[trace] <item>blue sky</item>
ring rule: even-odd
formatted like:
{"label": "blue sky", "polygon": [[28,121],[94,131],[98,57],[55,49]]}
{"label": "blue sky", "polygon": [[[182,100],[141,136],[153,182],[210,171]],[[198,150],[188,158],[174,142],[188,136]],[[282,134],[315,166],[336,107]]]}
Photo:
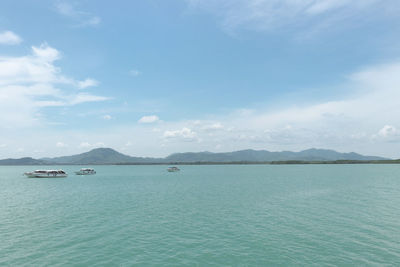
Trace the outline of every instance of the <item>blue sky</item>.
{"label": "blue sky", "polygon": [[0,158],[27,156],[39,157],[64,155],[83,152],[95,147],[112,147],[127,154],[139,156],[164,156],[174,152],[193,151],[227,151],[243,149],[300,150],[315,147],[400,158],[400,64],[399,29],[400,2],[392,0],[302,0],[242,0],[100,1],[5,1],[0,4]]}

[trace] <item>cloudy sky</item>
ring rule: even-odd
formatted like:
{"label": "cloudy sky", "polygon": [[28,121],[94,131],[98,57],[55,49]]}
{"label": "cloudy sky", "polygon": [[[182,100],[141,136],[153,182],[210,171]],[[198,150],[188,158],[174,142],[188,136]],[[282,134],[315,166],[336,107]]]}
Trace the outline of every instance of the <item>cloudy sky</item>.
{"label": "cloudy sky", "polygon": [[343,152],[355,151],[364,154],[400,158],[400,2],[396,0],[222,0],[74,1],[23,1],[2,0],[0,4],[0,158],[29,156],[36,157],[67,155],[84,152],[96,147],[110,147],[133,156],[164,156],[174,152],[195,151],[228,151],[244,149],[289,150],[297,151],[311,147],[333,149]]}

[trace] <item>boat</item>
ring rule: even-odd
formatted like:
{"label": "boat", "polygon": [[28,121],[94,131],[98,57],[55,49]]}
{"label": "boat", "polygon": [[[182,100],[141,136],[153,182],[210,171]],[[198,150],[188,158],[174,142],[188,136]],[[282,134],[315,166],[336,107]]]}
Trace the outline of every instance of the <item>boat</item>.
{"label": "boat", "polygon": [[36,170],[32,172],[26,172],[23,174],[29,178],[63,178],[68,176],[68,175],[65,171],[61,170]]}
{"label": "boat", "polygon": [[169,172],[176,172],[181,170],[177,167],[175,166],[174,166],[172,167],[168,167],[167,170]]}
{"label": "boat", "polygon": [[94,169],[90,168],[84,168],[80,169],[81,170],[75,172],[76,175],[92,175],[96,174],[96,171]]}

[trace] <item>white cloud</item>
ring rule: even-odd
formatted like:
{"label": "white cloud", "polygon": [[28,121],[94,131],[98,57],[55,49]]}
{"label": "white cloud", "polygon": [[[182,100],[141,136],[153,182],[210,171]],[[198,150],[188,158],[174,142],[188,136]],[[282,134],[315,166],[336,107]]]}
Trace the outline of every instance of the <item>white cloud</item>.
{"label": "white cloud", "polygon": [[136,69],[133,69],[129,71],[130,75],[135,76],[135,77],[141,75],[142,73],[142,72]]}
{"label": "white cloud", "polygon": [[305,5],[305,12],[309,14],[316,15],[324,13],[330,11],[342,8],[359,10],[373,5],[374,4],[381,1],[382,0],[327,0],[311,0],[313,1],[309,1],[309,6]]}
{"label": "white cloud", "polygon": [[71,17],[76,15],[77,11],[68,3],[59,1],[60,2],[56,3],[56,7],[59,13],[66,16],[71,16]]}
{"label": "white cloud", "polygon": [[105,120],[111,120],[112,118],[112,116],[107,114],[108,115],[104,115],[102,118]]}
{"label": "white cloud", "polygon": [[57,142],[56,145],[56,147],[60,148],[64,148],[68,146],[68,145],[62,142]]}
{"label": "white cloud", "polygon": [[108,97],[98,96],[87,93],[80,93],[76,95],[67,102],[70,105],[74,105],[87,102],[95,102],[109,100],[110,98]]}
{"label": "white cloud", "polygon": [[213,131],[220,130],[224,129],[224,126],[219,122],[214,122],[216,123],[208,124],[207,124],[203,126],[203,130],[209,131]]}
{"label": "white cloud", "polygon": [[79,10],[76,6],[69,2],[63,1],[60,1],[56,2],[55,7],[58,13],[71,19],[75,21],[76,25],[74,25],[80,27],[89,26],[93,26],[97,25],[101,23],[101,18],[92,14],[89,12]]}
{"label": "white cloud", "polygon": [[234,32],[239,28],[260,31],[274,31],[282,27],[289,26],[298,29],[305,27],[310,27],[324,25],[331,23],[333,27],[341,20],[347,20],[359,15],[364,10],[368,9],[373,9],[377,12],[385,13],[385,6],[400,6],[399,1],[390,0],[388,1],[380,0],[283,0],[186,0],[191,10],[195,9],[204,10],[216,15],[219,18],[222,28],[228,32]]}
{"label": "white cloud", "polygon": [[184,141],[194,141],[198,140],[197,135],[197,133],[190,129],[186,127],[185,127],[180,130],[168,130],[164,132],[163,137],[167,139],[180,139]]}
{"label": "white cloud", "polygon": [[97,16],[93,16],[95,17],[91,17],[91,18],[85,21],[86,25],[96,25],[101,23],[101,18]]}
{"label": "white cloud", "polygon": [[5,31],[0,33],[0,44],[7,45],[14,45],[18,44],[22,42],[22,40],[18,35],[11,31]]}
{"label": "white cloud", "polygon": [[69,80],[59,74],[60,70],[53,64],[54,61],[60,58],[60,53],[55,49],[45,44],[43,44],[39,47],[32,46],[32,55],[20,57],[0,57],[0,85],[14,84],[19,83],[61,83],[65,83]]}
{"label": "white cloud", "polygon": [[86,79],[78,82],[78,88],[83,89],[87,88],[88,87],[98,86],[99,82],[93,79],[88,78]]}
{"label": "white cloud", "polygon": [[391,137],[395,136],[399,134],[398,130],[393,126],[389,125],[385,125],[380,131],[379,129],[378,135],[385,138],[390,137]]}
{"label": "white cloud", "polygon": [[[400,106],[397,101],[400,97],[400,62],[374,66],[363,69],[352,74],[342,88],[353,88],[347,94],[336,100],[299,105],[295,102],[290,105],[286,104],[280,108],[272,110],[253,109],[249,111],[238,110],[229,114],[214,116],[215,121],[201,120],[194,120],[174,122],[169,121],[159,125],[158,128],[162,131],[161,140],[172,141],[164,143],[167,149],[175,151],[195,151],[214,150],[218,147],[223,146],[225,151],[251,148],[255,149],[282,150],[300,150],[315,147],[328,148],[346,152],[354,151],[366,154],[399,157],[400,145],[400,132],[392,125],[400,125]],[[159,134],[158,132],[152,132],[153,136]],[[387,124],[382,128],[382,121]],[[203,142],[186,142],[201,140]],[[377,134],[377,128],[381,130]]]}
{"label": "white cloud", "polygon": [[[32,46],[32,54],[19,57],[0,57],[0,128],[19,127],[26,127],[36,124],[43,118],[39,111],[45,107],[70,106],[86,102],[103,101],[109,98],[82,92],[78,93],[68,88],[72,86],[76,86],[79,83],[73,79],[65,77],[59,68],[54,63],[61,58],[61,52],[45,43],[38,47]],[[67,89],[60,89],[65,85]]]}
{"label": "white cloud", "polygon": [[[216,150],[230,151],[244,149],[266,149],[272,151],[290,150],[296,151],[313,147],[333,149],[344,152],[356,151],[363,154],[378,155],[396,158],[400,158],[400,134],[398,128],[400,124],[400,106],[398,102],[400,95],[400,62],[368,67],[349,75],[348,81],[343,84],[343,88],[349,89],[346,94],[334,100],[299,104],[295,98],[292,103],[283,105],[273,110],[269,109],[239,109],[227,114],[212,115],[212,120],[198,118],[193,120],[173,121],[166,121],[157,124],[157,129],[141,124],[115,127],[112,131],[75,130],[74,134],[63,132],[55,134],[51,142],[46,138],[46,142],[38,142],[52,145],[57,142],[60,134],[71,143],[79,144],[83,140],[99,140],[114,148],[124,147],[127,154],[141,156],[164,156],[174,152]],[[0,141],[8,144],[7,149],[10,154],[15,152],[18,147],[24,145],[27,151],[34,151],[37,147],[32,148],[30,143],[24,143],[24,137],[14,143],[8,140]],[[37,94],[46,94],[55,88],[39,87],[31,90]],[[14,107],[16,116],[23,110],[24,103],[20,101],[18,109]],[[95,148],[96,144],[84,142],[82,148]],[[135,137],[135,143],[131,146],[127,145],[126,140],[131,140],[133,132]],[[37,132],[34,140],[44,138]],[[48,147],[43,147],[48,151],[52,149]],[[0,94],[0,99],[6,95]]]}
{"label": "white cloud", "polygon": [[159,117],[155,115],[152,115],[148,116],[144,116],[137,121],[140,123],[153,123],[159,121]]}
{"label": "white cloud", "polygon": [[80,143],[79,147],[82,148],[87,148],[93,146],[89,143],[87,142],[84,142]]}
{"label": "white cloud", "polygon": [[32,46],[33,55],[42,60],[45,62],[51,63],[52,62],[61,58],[60,54],[58,50],[49,46],[47,43],[44,43],[39,47]]}
{"label": "white cloud", "polygon": [[[400,114],[400,106],[398,102],[400,95],[400,62],[397,63],[375,66],[363,70],[351,75],[346,87],[356,89],[352,94],[340,100],[325,102],[303,106],[294,106],[271,112],[260,112],[252,115],[240,117],[237,120],[233,119],[235,126],[241,129],[252,129],[256,133],[262,127],[268,126],[273,131],[268,133],[271,140],[280,143],[285,143],[287,139],[298,146],[302,143],[314,146],[320,144],[330,144],[334,146],[341,145],[345,147],[354,146],[353,136],[365,137],[365,142],[370,142],[375,130],[381,124],[382,120],[399,125],[400,119],[394,114]],[[379,137],[392,137],[398,134],[396,128],[390,125],[386,125],[379,132]],[[376,146],[376,144],[364,145],[368,147]],[[288,129],[286,125],[292,126]]]}
{"label": "white cloud", "polygon": [[93,143],[93,144],[86,142],[81,142],[79,146],[79,148],[83,149],[86,148],[94,148],[105,147],[105,144],[102,142]]}
{"label": "white cloud", "polygon": [[[34,143],[50,144],[42,149],[58,151],[54,145],[59,141],[60,133],[70,145],[68,149],[84,140],[97,140],[90,143],[83,141],[79,148],[93,148],[106,144],[113,148],[126,147],[127,154],[133,154],[138,156],[168,154],[172,152],[213,150],[222,148],[226,151],[251,148],[255,149],[282,150],[299,150],[314,147],[330,148],[345,152],[354,151],[365,154],[388,156],[399,158],[400,144],[400,137],[398,128],[400,124],[400,106],[397,101],[400,97],[400,61],[362,69],[350,75],[343,88],[351,88],[342,96],[333,100],[299,104],[294,98],[292,104],[287,104],[275,109],[239,109],[228,114],[220,114],[212,116],[212,120],[199,118],[193,120],[177,121],[169,121],[156,124],[156,129],[147,125],[139,124],[101,131],[96,131],[76,129],[73,134],[64,131],[52,134],[52,139],[39,133],[31,138],[47,141]],[[78,102],[75,97],[79,94],[58,88],[58,84],[77,85],[74,80],[64,78],[61,72],[51,60],[61,57],[58,52],[39,53],[19,58],[1,58],[0,63],[0,117],[1,127],[14,124],[28,125],[44,118],[39,114],[42,106],[68,105],[92,98],[85,95]],[[33,151],[41,147],[33,147],[24,136],[11,141],[5,139],[9,153],[14,153],[19,146],[24,146],[27,151]],[[133,132],[135,137],[134,147],[127,145],[126,140],[131,140]],[[19,64],[27,64],[29,71],[21,71]],[[20,131],[9,130],[14,135]],[[39,55],[43,55],[44,59],[40,59]],[[4,134],[3,127],[0,132]]]}

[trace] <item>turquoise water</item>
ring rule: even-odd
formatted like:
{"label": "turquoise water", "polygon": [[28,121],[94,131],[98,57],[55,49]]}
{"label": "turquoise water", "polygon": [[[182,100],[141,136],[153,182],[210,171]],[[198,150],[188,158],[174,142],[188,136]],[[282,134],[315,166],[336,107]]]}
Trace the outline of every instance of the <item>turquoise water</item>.
{"label": "turquoise water", "polygon": [[71,166],[60,166],[70,174],[69,178],[51,179],[26,179],[20,174],[38,167],[0,167],[0,265],[19,266],[29,265],[68,266],[81,265],[125,266],[140,265],[204,266],[327,265],[400,265],[400,165],[231,165],[227,166],[181,166],[182,171],[178,173],[168,173],[165,166],[96,166],[97,176],[76,176],[71,174],[81,167]]}

